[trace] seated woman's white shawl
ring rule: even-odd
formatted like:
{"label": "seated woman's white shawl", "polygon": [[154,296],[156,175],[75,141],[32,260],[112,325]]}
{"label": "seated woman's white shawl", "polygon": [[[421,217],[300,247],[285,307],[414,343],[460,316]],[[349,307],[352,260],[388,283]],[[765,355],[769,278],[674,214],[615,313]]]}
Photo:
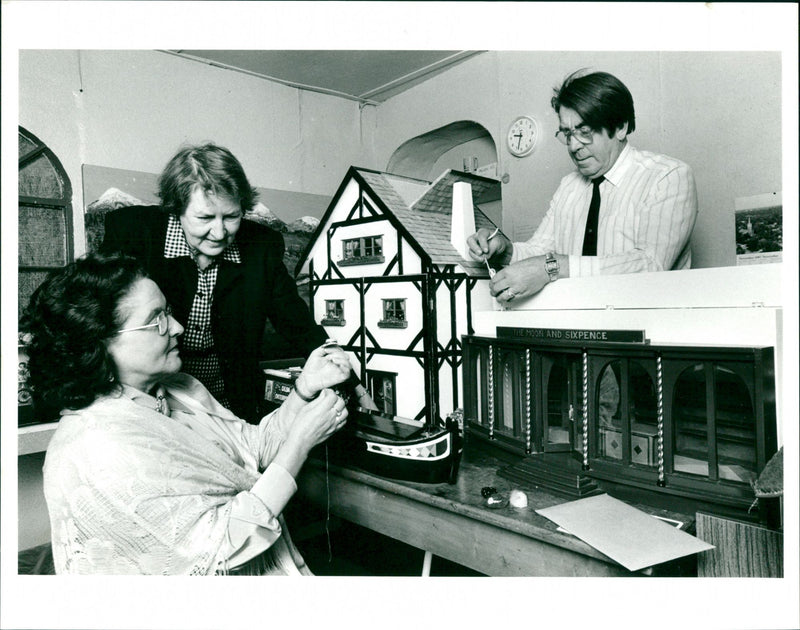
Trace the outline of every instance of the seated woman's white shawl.
{"label": "seated woman's white shawl", "polygon": [[[172,418],[136,403],[126,395],[102,397],[83,410],[64,412],[47,452],[44,470],[44,490],[50,514],[54,561],[58,573],[195,575],[225,571],[226,560],[222,552],[233,501],[237,494],[250,490],[283,441],[288,420],[280,409],[262,420],[261,425],[249,425],[218,404],[197,379],[181,373],[169,382],[165,392],[173,409]],[[279,520],[265,507],[250,515],[258,524],[282,534]]]}

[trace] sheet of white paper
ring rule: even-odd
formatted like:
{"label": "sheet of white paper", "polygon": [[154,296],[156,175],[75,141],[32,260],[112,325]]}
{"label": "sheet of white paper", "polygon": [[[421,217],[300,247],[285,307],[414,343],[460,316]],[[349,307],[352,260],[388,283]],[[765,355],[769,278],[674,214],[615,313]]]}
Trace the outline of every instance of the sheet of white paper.
{"label": "sheet of white paper", "polygon": [[648,514],[606,494],[602,494],[570,502],[536,511],[631,571],[635,571],[670,560],[714,548],[713,546],[668,524],[653,518]]}

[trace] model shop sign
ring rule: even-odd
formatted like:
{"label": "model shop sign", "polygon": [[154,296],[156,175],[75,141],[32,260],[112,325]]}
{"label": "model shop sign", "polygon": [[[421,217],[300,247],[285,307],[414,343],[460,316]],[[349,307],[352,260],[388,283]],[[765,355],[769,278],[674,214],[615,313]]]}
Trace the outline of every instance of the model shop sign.
{"label": "model shop sign", "polygon": [[497,326],[496,333],[498,338],[508,338],[526,340],[548,341],[580,343],[590,342],[627,343],[637,343],[642,344],[646,343],[644,330],[600,330],[578,329],[535,328],[517,327],[505,327]]}

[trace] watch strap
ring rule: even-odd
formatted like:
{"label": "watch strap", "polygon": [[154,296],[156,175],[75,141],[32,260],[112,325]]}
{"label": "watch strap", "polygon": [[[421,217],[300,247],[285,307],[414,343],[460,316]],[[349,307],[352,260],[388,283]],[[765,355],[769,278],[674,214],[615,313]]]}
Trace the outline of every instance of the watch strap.
{"label": "watch strap", "polygon": [[549,281],[552,282],[556,281],[559,277],[560,267],[558,260],[555,256],[553,252],[549,252],[546,256],[544,266],[547,273],[549,277]]}

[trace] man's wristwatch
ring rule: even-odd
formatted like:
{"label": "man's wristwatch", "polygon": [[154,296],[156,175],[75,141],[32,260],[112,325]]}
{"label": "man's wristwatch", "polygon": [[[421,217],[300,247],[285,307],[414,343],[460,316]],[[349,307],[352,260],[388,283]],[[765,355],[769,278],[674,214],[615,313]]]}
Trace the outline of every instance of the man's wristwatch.
{"label": "man's wristwatch", "polygon": [[550,252],[546,255],[544,264],[545,270],[549,277],[550,282],[553,282],[558,279],[560,268],[559,263],[553,252]]}

